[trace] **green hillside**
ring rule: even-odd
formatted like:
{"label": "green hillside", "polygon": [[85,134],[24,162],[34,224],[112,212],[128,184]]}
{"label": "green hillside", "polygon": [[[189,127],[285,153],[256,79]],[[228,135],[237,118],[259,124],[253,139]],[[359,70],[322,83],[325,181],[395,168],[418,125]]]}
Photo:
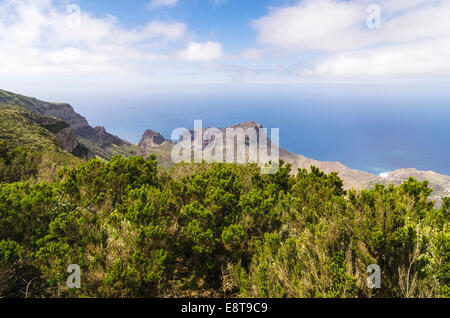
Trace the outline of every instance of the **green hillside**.
{"label": "green hillside", "polygon": [[35,119],[32,114],[23,110],[12,107],[5,106],[0,104],[0,138],[7,141],[12,146],[20,146],[27,147],[34,150],[61,151],[60,150],[57,139],[51,131],[41,126]]}
{"label": "green hillside", "polygon": [[[70,126],[62,121],[52,119],[49,121],[44,117],[29,112],[10,105],[0,103],[0,141],[3,154],[3,159],[0,163],[0,174],[3,181],[37,180],[44,181],[48,181],[53,180],[60,168],[66,166],[73,167],[82,163],[84,161],[61,149],[60,143],[56,137],[55,133]],[[77,147],[74,151],[75,155],[77,152],[84,153],[83,147]],[[8,160],[4,159],[8,156]]]}
{"label": "green hillside", "polygon": [[[17,107],[19,107],[27,110],[32,111],[34,110],[38,101],[37,99],[17,94],[3,90],[0,89],[0,104],[7,105],[14,105]],[[40,107],[45,107],[45,102],[44,104]]]}
{"label": "green hillside", "polygon": [[62,103],[54,103],[42,101],[35,98],[25,96],[2,90],[0,90],[0,104],[9,105],[38,114],[45,116],[49,116],[57,118],[69,124],[73,129],[76,135],[78,142],[90,150],[94,155],[107,160],[111,159],[114,155],[119,154],[127,157],[139,155],[144,155],[144,152],[137,146],[109,133],[102,127],[91,127],[85,118],[79,114],[75,112],[73,108],[68,104]]}

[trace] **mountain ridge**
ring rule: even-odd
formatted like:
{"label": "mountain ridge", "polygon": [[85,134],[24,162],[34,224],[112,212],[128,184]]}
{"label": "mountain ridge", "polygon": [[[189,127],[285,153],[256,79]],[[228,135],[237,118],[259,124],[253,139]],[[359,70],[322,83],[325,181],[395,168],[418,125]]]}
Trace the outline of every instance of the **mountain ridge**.
{"label": "mountain ridge", "polygon": [[[1,90],[0,91],[0,103],[6,103],[13,104],[34,113],[59,119],[71,126],[75,136],[71,136],[69,131],[64,132],[66,138],[71,139],[76,138],[79,144],[85,147],[98,157],[108,160],[116,154],[121,154],[127,157],[137,155],[146,156],[154,153],[163,165],[171,165],[170,154],[175,143],[167,139],[159,132],[149,129],[145,131],[138,145],[132,143],[111,134],[102,126],[94,127],[90,126],[86,118],[76,112],[71,105],[64,103],[51,103]],[[313,165],[327,173],[338,172],[344,183],[345,189],[365,189],[370,188],[377,184],[398,184],[406,181],[409,177],[413,177],[421,181],[428,180],[430,184],[435,190],[431,198],[438,201],[443,197],[450,195],[450,176],[443,175],[432,171],[421,171],[413,168],[409,169],[400,169],[390,172],[383,177],[371,173],[350,168],[339,162],[320,161],[309,158],[299,154],[295,154],[279,146],[280,159],[292,165],[294,173],[299,169],[310,169]],[[263,129],[263,125],[254,121],[247,121],[224,128],[219,128],[223,133],[228,128],[256,129],[258,131]],[[209,142],[204,140],[203,147],[207,146]],[[187,131],[193,136],[194,130]],[[268,139],[268,148],[270,148],[270,139]],[[69,149],[75,145],[68,145]]]}
{"label": "mountain ridge", "polygon": [[72,106],[66,103],[52,103],[39,100],[38,99],[17,94],[0,89],[0,103],[14,105],[31,112],[46,116],[57,118],[65,122],[71,126],[79,143],[83,145],[87,148],[94,154],[99,157],[109,160],[116,154],[120,153],[125,156],[136,155],[141,155],[143,154],[139,147],[107,132],[105,129],[101,130],[96,129],[88,124],[86,118],[77,113]]}
{"label": "mountain ridge", "polygon": [[[429,198],[437,201],[439,205],[442,201],[442,197],[450,195],[450,177],[433,171],[421,171],[417,169],[400,169],[390,172],[391,178],[384,178],[378,175],[348,167],[340,162],[322,161],[309,158],[300,154],[295,154],[278,146],[280,159],[292,165],[292,170],[294,174],[299,169],[303,169],[310,170],[313,165],[326,173],[337,172],[344,182],[344,189],[367,189],[371,188],[377,184],[383,184],[387,186],[390,184],[398,185],[412,177],[419,181],[427,180],[434,191]],[[263,125],[254,121],[247,121],[241,123],[235,124],[226,128],[217,128],[224,133],[229,128],[255,129],[258,131],[264,129]],[[203,140],[202,146],[204,150],[212,141]],[[191,135],[191,140],[193,140],[195,131],[191,129],[186,132]],[[268,138],[268,149],[270,149],[271,142]],[[203,133],[210,127],[201,129]],[[246,142],[246,147],[249,148],[249,142]],[[224,144],[226,143],[224,137]]]}

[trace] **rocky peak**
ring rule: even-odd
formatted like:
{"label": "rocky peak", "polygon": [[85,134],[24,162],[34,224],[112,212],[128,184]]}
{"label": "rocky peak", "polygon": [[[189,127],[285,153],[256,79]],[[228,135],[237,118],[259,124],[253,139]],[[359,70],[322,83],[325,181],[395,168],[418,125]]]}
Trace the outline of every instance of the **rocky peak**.
{"label": "rocky peak", "polygon": [[258,124],[253,121],[247,121],[249,122],[245,122],[231,126],[228,128],[233,128],[238,129],[236,128],[241,128],[245,130],[250,129],[256,129],[258,130],[263,128],[262,124],[258,123]]}
{"label": "rocky peak", "polygon": [[107,133],[105,127],[101,126],[98,126],[94,128],[97,132],[103,135],[106,135]]}
{"label": "rocky peak", "polygon": [[[220,130],[225,134],[227,129],[244,129],[242,130],[254,129],[258,131],[263,128],[263,125],[259,123],[258,124],[253,121],[247,121],[249,122],[244,122],[230,126],[226,128],[217,128]],[[193,139],[193,137],[195,132],[196,131],[191,129],[185,133],[187,137],[188,136],[191,135]],[[212,127],[203,127],[202,130],[202,134],[204,134],[206,130],[207,130]]]}
{"label": "rocky peak", "polygon": [[165,142],[167,141],[160,133],[152,130],[146,130],[142,137],[140,142],[138,144],[140,148],[145,149],[150,148],[161,145]]}
{"label": "rocky peak", "polygon": [[[263,129],[263,125],[254,121],[247,121],[224,128],[217,128],[222,132],[223,136],[223,143],[226,148],[226,139],[227,129],[233,129],[237,130],[242,129],[245,133],[249,130],[256,130],[257,134],[257,139],[256,144],[263,138],[267,138],[268,142],[268,146],[270,147],[271,143]],[[202,131],[198,130],[189,130],[180,136],[179,140],[188,139],[190,136],[192,143],[195,137],[195,133],[201,133],[205,137],[205,133],[210,127],[202,127]],[[212,139],[202,138],[202,147],[204,148],[210,144],[214,138],[213,136]],[[247,147],[250,145],[250,139],[246,138],[245,142]]]}

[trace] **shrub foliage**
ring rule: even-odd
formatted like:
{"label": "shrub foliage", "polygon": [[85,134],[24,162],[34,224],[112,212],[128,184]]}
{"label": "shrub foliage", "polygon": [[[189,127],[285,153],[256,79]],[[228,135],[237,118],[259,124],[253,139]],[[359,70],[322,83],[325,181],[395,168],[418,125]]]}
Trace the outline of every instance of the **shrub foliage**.
{"label": "shrub foliage", "polygon": [[[448,231],[450,198],[444,198],[442,207],[437,209],[427,200],[431,192],[426,182],[418,182],[412,178],[398,187],[377,185],[373,190],[345,192],[341,179],[334,173],[327,175],[315,167],[292,174],[290,165],[283,164],[275,175],[261,175],[256,165],[210,164],[189,165],[180,163],[169,171],[159,170],[154,156],[125,158],[117,155],[108,162],[94,159],[75,168],[63,168],[55,180],[44,183],[28,180],[37,174],[34,153],[22,148],[8,150],[5,144],[0,142],[0,297],[330,297],[450,297],[450,235]],[[69,290],[66,285],[68,264],[80,265],[82,288]],[[381,269],[381,289],[367,288],[367,266],[377,263]]]}

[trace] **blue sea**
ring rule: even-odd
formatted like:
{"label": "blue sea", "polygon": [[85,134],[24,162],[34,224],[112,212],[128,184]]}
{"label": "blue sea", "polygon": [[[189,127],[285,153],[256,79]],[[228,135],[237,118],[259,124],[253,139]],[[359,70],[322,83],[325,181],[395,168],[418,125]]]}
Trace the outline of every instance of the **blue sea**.
{"label": "blue sea", "polygon": [[145,129],[154,129],[169,138],[173,130],[179,127],[192,128],[194,120],[202,120],[205,127],[226,127],[240,122],[253,120],[268,128],[280,128],[280,145],[289,151],[322,161],[339,161],[352,168],[377,174],[402,168],[416,168],[450,175],[450,84],[385,84],[312,84],[290,85],[222,85],[154,86],[108,94],[89,94],[66,99],[80,113],[86,117],[92,126],[103,125],[109,132],[137,144]]}

